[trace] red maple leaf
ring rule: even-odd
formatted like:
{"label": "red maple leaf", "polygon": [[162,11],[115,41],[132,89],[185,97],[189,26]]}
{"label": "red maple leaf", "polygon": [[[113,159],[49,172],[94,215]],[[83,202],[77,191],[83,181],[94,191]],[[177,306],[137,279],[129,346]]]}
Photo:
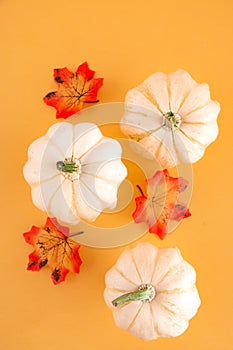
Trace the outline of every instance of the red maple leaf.
{"label": "red maple leaf", "polygon": [[34,226],[33,225],[30,231],[23,234],[26,242],[34,247],[35,249],[29,256],[29,260],[27,269],[33,271],[40,271],[45,266],[49,266],[52,271],[51,277],[54,284],[58,284],[65,280],[66,275],[70,272],[79,273],[80,267],[82,261],[79,255],[78,251],[80,247],[77,243],[69,238],[69,228],[60,225],[55,218],[47,218],[46,224],[42,228]]}
{"label": "red maple leaf", "polygon": [[148,189],[148,194],[146,197],[138,185],[142,195],[135,198],[136,204],[136,209],[132,215],[136,224],[137,223],[146,222],[149,227],[149,232],[156,234],[162,239],[164,238],[167,232],[167,227],[170,220],[174,220],[179,221],[184,218],[189,217],[191,214],[185,204],[179,201],[178,197],[180,192],[184,191],[188,185],[188,181],[182,177],[174,178],[169,175],[168,170],[157,171],[154,176],[146,181]]}
{"label": "red maple leaf", "polygon": [[98,102],[97,97],[98,91],[103,84],[103,78],[94,78],[95,71],[89,69],[88,63],[84,61],[77,69],[75,73],[69,71],[66,67],[62,68],[54,69],[54,79],[58,86],[58,91],[54,91],[47,94],[43,99],[46,104],[55,108],[56,108],[56,118],[65,118],[65,119],[78,112],[82,109],[84,103],[91,103]]}

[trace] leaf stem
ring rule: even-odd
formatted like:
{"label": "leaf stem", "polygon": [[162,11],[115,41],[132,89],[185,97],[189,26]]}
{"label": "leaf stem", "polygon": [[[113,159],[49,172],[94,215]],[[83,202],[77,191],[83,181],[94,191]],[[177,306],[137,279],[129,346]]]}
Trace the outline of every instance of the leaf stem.
{"label": "leaf stem", "polygon": [[141,195],[145,197],[144,193],[143,192],[143,191],[139,185],[136,185],[136,186],[139,190],[141,194]]}
{"label": "leaf stem", "polygon": [[77,232],[72,234],[68,236],[68,238],[73,237],[79,235],[84,234],[84,231],[79,231],[81,232]]}

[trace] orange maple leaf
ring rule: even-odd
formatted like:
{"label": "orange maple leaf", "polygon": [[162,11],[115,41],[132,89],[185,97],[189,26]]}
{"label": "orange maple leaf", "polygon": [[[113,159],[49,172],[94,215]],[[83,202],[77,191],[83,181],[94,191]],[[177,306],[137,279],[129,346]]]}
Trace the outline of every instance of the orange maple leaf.
{"label": "orange maple leaf", "polygon": [[181,177],[175,178],[171,177],[166,169],[162,171],[157,171],[153,177],[147,180],[146,180],[148,188],[148,196],[145,196],[139,186],[142,196],[137,197],[135,198],[136,204],[136,209],[132,215],[136,224],[137,223],[146,222],[149,227],[149,232],[156,234],[162,239],[164,238],[167,232],[167,226],[170,220],[174,220],[179,221],[184,218],[189,217],[191,214],[185,204],[181,203],[178,199],[179,193],[185,190],[188,185],[188,181]]}
{"label": "orange maple leaf", "polygon": [[97,97],[98,91],[103,84],[103,78],[94,78],[95,71],[89,69],[88,63],[84,61],[77,69],[75,73],[69,71],[66,67],[62,68],[54,69],[54,79],[58,86],[58,91],[54,91],[47,94],[43,99],[46,104],[55,108],[56,108],[56,118],[65,118],[65,119],[78,112],[82,109],[84,103],[93,103],[98,102]]}
{"label": "orange maple leaf", "polygon": [[23,234],[26,242],[34,247],[35,249],[29,256],[29,260],[27,269],[33,271],[40,271],[45,266],[49,266],[52,271],[51,278],[54,284],[58,284],[64,280],[68,272],[79,273],[82,261],[79,255],[78,251],[80,247],[77,243],[69,238],[69,228],[60,225],[55,218],[47,218],[46,224],[42,228],[34,226],[33,225],[30,231]]}

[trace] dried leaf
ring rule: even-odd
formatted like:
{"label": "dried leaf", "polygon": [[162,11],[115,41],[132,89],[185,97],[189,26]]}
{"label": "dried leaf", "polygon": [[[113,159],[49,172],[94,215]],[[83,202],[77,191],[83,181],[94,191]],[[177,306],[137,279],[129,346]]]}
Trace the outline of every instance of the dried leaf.
{"label": "dried leaf", "polygon": [[46,104],[55,108],[56,108],[56,118],[65,118],[65,119],[78,112],[82,109],[84,103],[93,103],[98,102],[97,97],[98,91],[103,84],[103,78],[94,78],[95,71],[89,69],[88,63],[85,62],[79,66],[75,73],[69,71],[66,67],[62,68],[54,69],[54,79],[58,86],[58,90],[48,93],[43,99]]}
{"label": "dried leaf", "polygon": [[187,206],[179,201],[179,193],[184,191],[188,185],[188,181],[181,177],[175,178],[171,177],[166,169],[162,171],[157,171],[153,177],[147,180],[148,192],[148,196],[144,195],[141,190],[142,196],[141,196],[135,198],[136,204],[136,209],[132,215],[136,223],[146,222],[149,227],[149,232],[156,234],[162,239],[164,238],[167,232],[167,227],[170,220],[174,220],[179,221],[191,215]]}
{"label": "dried leaf", "polygon": [[58,284],[65,280],[66,275],[70,272],[79,273],[80,267],[82,262],[78,251],[80,247],[77,243],[69,238],[69,228],[60,225],[55,218],[47,218],[45,226],[41,227],[32,226],[31,230],[23,234],[26,242],[34,247],[35,249],[29,256],[29,260],[27,269],[33,271],[40,271],[45,266],[49,266],[52,271],[51,277],[54,284]]}

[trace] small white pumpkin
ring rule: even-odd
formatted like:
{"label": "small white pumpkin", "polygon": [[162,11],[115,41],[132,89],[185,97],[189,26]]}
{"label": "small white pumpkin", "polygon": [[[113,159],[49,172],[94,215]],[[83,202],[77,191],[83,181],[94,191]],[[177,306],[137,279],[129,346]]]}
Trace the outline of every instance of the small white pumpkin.
{"label": "small white pumpkin", "polygon": [[161,337],[174,337],[182,334],[187,328],[189,324],[189,320],[195,315],[200,304],[200,300],[197,289],[195,285],[196,275],[194,268],[182,258],[180,251],[176,248],[157,248],[150,243],[142,242],[135,247],[126,249],[115,264],[106,274],[105,278],[106,284],[106,288],[104,292],[104,297],[107,304],[112,310],[116,325],[122,329],[127,330],[135,336],[144,340],[152,340]]}
{"label": "small white pumpkin", "polygon": [[74,124],[67,122],[53,124],[46,134],[33,142],[30,146],[28,152],[28,160],[24,167],[24,176],[26,180],[30,185],[32,189],[32,199],[34,204],[42,210],[47,212],[49,216],[55,217],[66,224],[74,225],[78,223],[81,218],[88,221],[94,221],[104,208],[115,208],[117,201],[117,191],[120,184],[127,175],[127,170],[121,160],[121,156],[122,150],[120,145],[117,141],[110,138],[104,137],[99,129],[95,124],[89,123],[84,123]]}
{"label": "small white pumpkin", "polygon": [[212,101],[210,98],[209,86],[206,84],[199,84],[185,71],[180,69],[173,73],[168,75],[158,72],[149,77],[139,86],[128,91],[125,99],[126,105],[126,110],[121,122],[123,132],[131,138],[144,146],[147,151],[157,158],[163,168],[172,167],[181,163],[193,163],[200,159],[204,154],[206,147],[215,140],[218,134],[218,128],[216,120],[220,110],[220,106],[218,102]]}

